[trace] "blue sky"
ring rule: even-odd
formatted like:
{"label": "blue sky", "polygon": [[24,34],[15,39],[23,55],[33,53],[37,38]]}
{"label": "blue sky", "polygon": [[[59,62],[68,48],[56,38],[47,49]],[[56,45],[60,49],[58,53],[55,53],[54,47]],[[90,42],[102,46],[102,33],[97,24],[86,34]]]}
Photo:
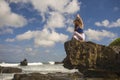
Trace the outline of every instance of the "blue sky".
{"label": "blue sky", "polygon": [[84,24],[84,30],[86,37],[86,41],[91,41],[100,44],[104,45],[108,45],[110,42],[116,38],[120,37],[120,0],[59,0],[59,3],[58,0],[0,0],[0,61],[9,62],[19,62],[25,58],[27,58],[29,62],[37,62],[58,61],[62,61],[66,55],[65,51],[64,50],[64,42],[71,39],[73,34],[73,21],[75,18],[76,14],[80,14],[83,20]]}

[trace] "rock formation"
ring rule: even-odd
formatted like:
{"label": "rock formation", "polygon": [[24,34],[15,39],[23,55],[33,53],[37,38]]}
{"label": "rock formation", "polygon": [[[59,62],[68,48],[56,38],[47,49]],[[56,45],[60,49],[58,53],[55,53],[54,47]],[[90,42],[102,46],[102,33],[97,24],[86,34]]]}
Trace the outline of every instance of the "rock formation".
{"label": "rock formation", "polygon": [[23,66],[27,66],[28,64],[27,59],[25,59],[19,63],[21,64],[19,65]]}
{"label": "rock formation", "polygon": [[1,67],[0,65],[0,72],[3,73],[18,73],[22,72],[22,69],[18,68],[8,67]]}
{"label": "rock formation", "polygon": [[77,73],[52,73],[44,74],[36,73],[22,74],[15,74],[13,79],[11,80],[78,80],[82,75],[81,74],[76,72]]}
{"label": "rock formation", "polygon": [[[116,49],[113,45],[112,47],[101,45],[91,42],[80,42],[75,40],[71,40],[66,42],[65,41],[64,48],[65,46],[66,55],[67,55],[63,62],[64,63],[64,67],[69,68],[67,69],[72,69],[74,68],[79,69],[80,72],[84,73],[90,70],[98,71],[102,71],[104,72],[108,71],[113,72],[120,74],[120,51],[117,51],[118,47]],[[120,49],[120,46],[119,47]]]}

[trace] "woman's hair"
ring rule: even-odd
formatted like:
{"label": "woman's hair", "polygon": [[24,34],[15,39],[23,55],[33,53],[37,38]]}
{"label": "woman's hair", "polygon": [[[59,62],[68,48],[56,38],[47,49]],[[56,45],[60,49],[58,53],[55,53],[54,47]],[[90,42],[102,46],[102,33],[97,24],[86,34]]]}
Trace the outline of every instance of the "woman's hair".
{"label": "woman's hair", "polygon": [[83,28],[83,22],[80,16],[77,15],[76,19],[73,21],[76,28],[78,26],[81,28]]}

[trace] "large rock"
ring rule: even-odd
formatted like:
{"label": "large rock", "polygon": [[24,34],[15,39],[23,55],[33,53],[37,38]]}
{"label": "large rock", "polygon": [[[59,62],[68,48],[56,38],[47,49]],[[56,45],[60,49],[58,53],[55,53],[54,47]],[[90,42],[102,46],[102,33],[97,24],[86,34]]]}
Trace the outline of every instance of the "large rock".
{"label": "large rock", "polygon": [[82,75],[81,74],[76,72],[77,73],[52,73],[44,74],[36,73],[22,74],[15,74],[13,79],[11,80],[78,80]]}
{"label": "large rock", "polygon": [[115,72],[120,74],[120,56],[119,52],[117,52],[115,48],[102,45],[97,44],[92,42],[81,42],[74,40],[69,41],[65,42],[64,47],[65,47],[66,55],[67,55],[63,62],[64,63],[64,67],[69,68],[67,69],[71,69],[75,68],[79,69],[80,72],[85,73],[87,71],[92,70],[107,72],[105,71]]}
{"label": "large rock", "polygon": [[19,65],[23,66],[27,66],[28,64],[27,59],[25,59],[19,63],[21,64]]}
{"label": "large rock", "polygon": [[22,72],[22,69],[18,68],[8,67],[1,67],[0,65],[0,72],[3,73],[18,73]]}

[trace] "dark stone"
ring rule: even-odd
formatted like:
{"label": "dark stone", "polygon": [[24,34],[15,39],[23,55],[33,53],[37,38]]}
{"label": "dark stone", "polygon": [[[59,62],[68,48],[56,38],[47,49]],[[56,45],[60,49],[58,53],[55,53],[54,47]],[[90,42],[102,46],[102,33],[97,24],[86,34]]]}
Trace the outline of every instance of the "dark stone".
{"label": "dark stone", "polygon": [[64,73],[58,72],[60,73],[52,73],[44,74],[36,73],[22,74],[15,74],[13,80],[76,80],[77,79],[78,80],[81,76],[81,74],[76,72],[77,73]]}
{"label": "dark stone", "polygon": [[8,67],[0,67],[0,72],[3,73],[18,73],[22,72],[22,69],[18,68]]}
{"label": "dark stone", "polygon": [[62,64],[64,62],[55,62],[55,64]]}
{"label": "dark stone", "polygon": [[64,67],[69,69],[73,69],[75,68],[79,70],[80,72],[85,73],[90,69],[94,70],[92,71],[101,70],[106,70],[104,71],[119,73],[120,71],[120,57],[118,53],[117,54],[117,49],[113,49],[112,47],[101,45],[91,42],[81,42],[76,40],[73,40],[65,42],[64,47],[65,47],[66,55],[67,55],[65,59],[63,61]]}
{"label": "dark stone", "polygon": [[23,78],[27,77],[29,75],[25,74],[15,74],[13,80],[21,80]]}
{"label": "dark stone", "polygon": [[86,70],[88,71],[84,72],[84,77],[95,78],[119,78],[120,76],[111,71],[101,70]]}
{"label": "dark stone", "polygon": [[20,62],[20,66],[27,66],[28,64],[27,59],[24,59],[24,60]]}

